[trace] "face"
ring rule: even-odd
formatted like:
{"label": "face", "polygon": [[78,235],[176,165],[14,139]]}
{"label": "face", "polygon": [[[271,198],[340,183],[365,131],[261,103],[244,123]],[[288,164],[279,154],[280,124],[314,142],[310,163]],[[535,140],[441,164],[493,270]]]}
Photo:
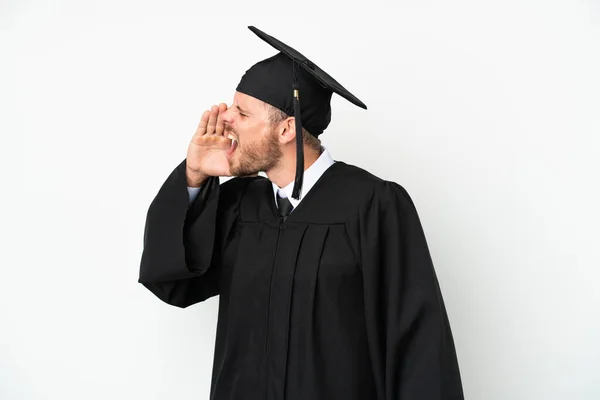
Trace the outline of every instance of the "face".
{"label": "face", "polygon": [[237,148],[228,157],[230,172],[235,176],[253,175],[260,171],[268,171],[276,165],[283,156],[275,128],[270,122],[268,109],[262,101],[237,91],[234,96],[233,103],[222,115],[225,126],[225,135],[237,140]]}

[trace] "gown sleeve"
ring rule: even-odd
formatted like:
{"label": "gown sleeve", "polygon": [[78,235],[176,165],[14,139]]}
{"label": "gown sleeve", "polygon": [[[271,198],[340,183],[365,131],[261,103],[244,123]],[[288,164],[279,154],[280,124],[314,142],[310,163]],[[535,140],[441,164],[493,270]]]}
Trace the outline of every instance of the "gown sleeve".
{"label": "gown sleeve", "polygon": [[385,181],[373,193],[365,207],[361,208],[359,219],[360,231],[360,248],[369,346],[379,398],[387,400],[455,400],[464,399],[458,363],[451,331],[442,296],[421,224],[415,207],[405,188],[393,182]]}
{"label": "gown sleeve", "polygon": [[183,160],[170,174],[151,203],[147,212],[138,282],[143,285],[160,299],[168,304],[183,308],[205,300],[219,293],[220,258],[225,238],[237,218],[241,194],[240,181],[237,177],[219,185],[219,177],[211,177],[202,185],[196,198],[191,202],[187,191],[186,170],[186,160]]}

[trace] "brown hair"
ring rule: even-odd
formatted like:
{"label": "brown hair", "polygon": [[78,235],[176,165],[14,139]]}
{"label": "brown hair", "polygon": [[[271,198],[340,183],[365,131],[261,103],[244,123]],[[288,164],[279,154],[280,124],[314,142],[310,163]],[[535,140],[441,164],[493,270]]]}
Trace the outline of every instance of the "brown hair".
{"label": "brown hair", "polygon": [[[269,120],[271,124],[275,124],[280,122],[284,120],[290,116],[281,110],[267,103],[264,103],[267,107],[269,114]],[[321,140],[309,133],[306,129],[302,128],[302,133],[303,143],[313,150],[320,152],[321,148]]]}

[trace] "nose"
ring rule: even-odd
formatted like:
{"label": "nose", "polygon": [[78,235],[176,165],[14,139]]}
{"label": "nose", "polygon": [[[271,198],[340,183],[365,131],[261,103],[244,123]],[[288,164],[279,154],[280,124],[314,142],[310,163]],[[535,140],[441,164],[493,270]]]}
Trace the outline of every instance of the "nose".
{"label": "nose", "polygon": [[226,111],[223,112],[221,116],[224,123],[225,122],[227,124],[231,124],[233,121],[232,116],[233,114],[230,107],[228,107]]}

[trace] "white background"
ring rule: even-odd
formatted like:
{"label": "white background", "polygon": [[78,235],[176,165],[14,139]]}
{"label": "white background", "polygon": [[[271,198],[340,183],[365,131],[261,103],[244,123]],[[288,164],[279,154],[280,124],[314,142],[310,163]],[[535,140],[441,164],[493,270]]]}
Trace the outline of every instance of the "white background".
{"label": "white background", "polygon": [[300,50],[368,105],[367,112],[334,95],[332,124],[321,138],[335,157],[405,186],[415,202],[426,233],[451,320],[467,400],[600,400],[600,188],[600,5],[598,1],[419,1],[344,3],[329,6],[323,1],[250,2],[62,1],[1,1],[0,116],[2,168],[0,330],[0,399],[208,399],[219,298],[183,310],[164,304],[137,282],[146,210],[163,181],[184,156],[202,112],[216,102],[231,103],[237,81],[252,64],[276,53],[245,27],[252,24]]}

